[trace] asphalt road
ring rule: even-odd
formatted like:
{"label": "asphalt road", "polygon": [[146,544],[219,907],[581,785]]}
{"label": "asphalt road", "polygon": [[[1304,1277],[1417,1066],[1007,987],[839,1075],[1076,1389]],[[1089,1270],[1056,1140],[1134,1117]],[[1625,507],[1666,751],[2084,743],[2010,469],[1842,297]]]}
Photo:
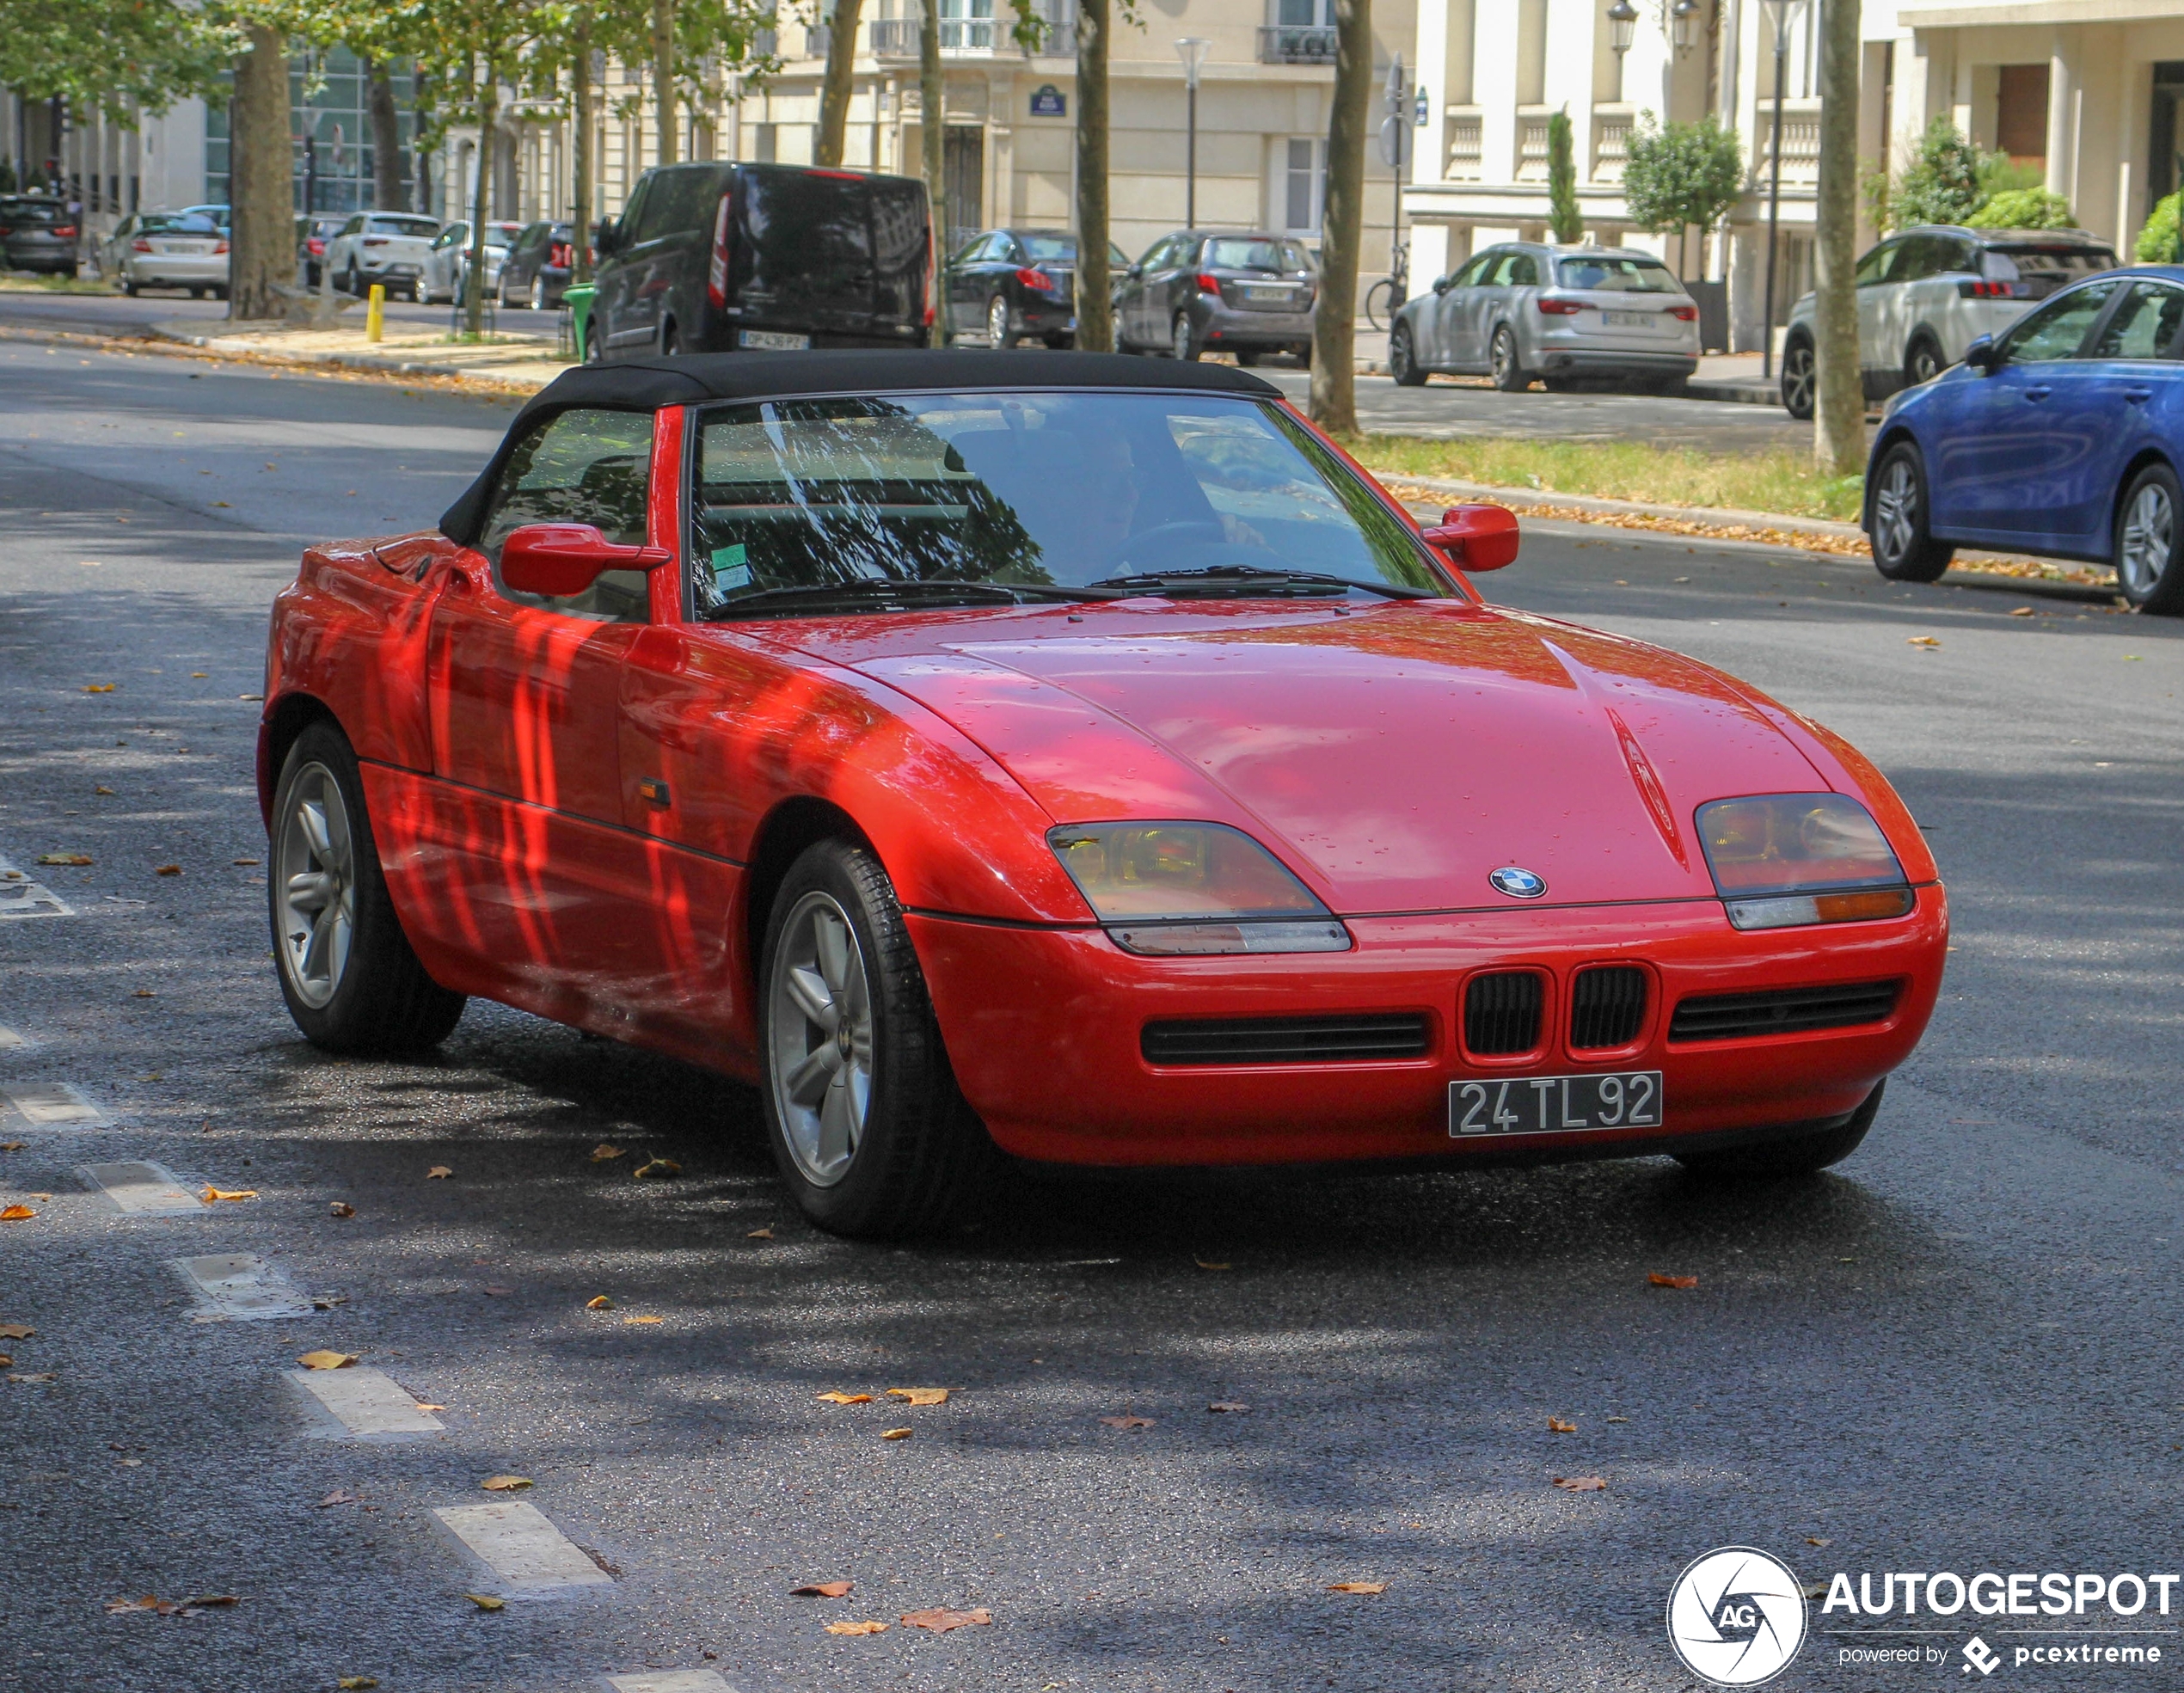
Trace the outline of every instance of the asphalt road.
{"label": "asphalt road", "polygon": [[[0,1226],[0,1324],[23,1324],[0,1395],[0,1689],[288,1693],[368,1676],[389,1693],[574,1693],[610,1672],[713,1669],[735,1689],[1549,1690],[1685,1687],[1660,1620],[1677,1571],[1716,1545],[1756,1544],[1823,1583],[1836,1571],[2175,1571],[2184,1413],[2179,1391],[2179,807],[2184,628],[2010,587],[1892,588],[1850,561],[1539,524],[1494,593],[1719,661],[1851,736],[1890,772],[1932,836],[1951,888],[1958,947],[1936,1021],[1862,1150],[1831,1175],[1770,1190],[1706,1188],[1664,1160],[1537,1171],[1064,1182],[1027,1190],[958,1238],[908,1251],[844,1244],[807,1229],[782,1201],[746,1089],[476,1003],[434,1064],[334,1061],[298,1041],[273,985],[251,762],[266,609],[304,538],[427,524],[494,439],[505,403],[0,342],[0,856],[83,852],[90,867],[38,871],[79,915],[0,922],[1,1088],[73,1084],[105,1126],[1,1126],[0,1199],[39,1214]],[[495,1581],[429,1513],[483,1501],[498,1473],[616,1579],[569,1597],[477,1608]],[[1956,1654],[1973,1629],[2004,1654],[2077,1617],[1922,1617],[1947,1661],[1920,1670],[1842,1665],[1894,1619],[1820,1616],[1779,1687],[1858,1690],[1981,1682]],[[309,1347],[353,1352],[437,1410],[441,1432],[416,1440],[334,1439],[282,1373]],[[328,1309],[272,1321],[199,1322],[174,1259],[251,1253]],[[249,1199],[131,1218],[86,1187],[81,1167],[134,1158]],[[933,1636],[897,1621],[924,1606],[985,1607],[992,1622]],[[945,1406],[828,1405],[817,1394],[950,1387]],[[2009,1685],[2147,1680],[2147,1672],[2009,1669]],[[107,1610],[142,1596],[236,1596],[193,1616]],[[2172,1665],[2184,1616],[2131,1622]],[[794,1585],[853,1580],[847,1598],[792,1598]],[[631,1180],[650,1155],[679,1162],[679,1180]]]}

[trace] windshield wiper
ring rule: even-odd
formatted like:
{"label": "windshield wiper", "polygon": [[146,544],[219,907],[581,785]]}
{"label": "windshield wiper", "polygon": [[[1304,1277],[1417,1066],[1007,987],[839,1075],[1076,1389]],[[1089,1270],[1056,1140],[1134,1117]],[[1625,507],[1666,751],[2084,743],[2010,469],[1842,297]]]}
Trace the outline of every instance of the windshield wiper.
{"label": "windshield wiper", "polygon": [[1101,579],[1091,586],[1139,593],[1161,593],[1172,585],[1187,590],[1193,586],[1219,588],[1258,581],[1291,584],[1316,592],[1329,588],[1356,589],[1396,599],[1432,598],[1443,597],[1436,591],[1383,582],[1353,580],[1327,574],[1232,564]]}
{"label": "windshield wiper", "polygon": [[786,614],[814,603],[847,602],[866,609],[886,609],[884,602],[930,604],[961,603],[1014,604],[1028,598],[1070,601],[1103,601],[1123,597],[1116,592],[1049,585],[927,580],[863,579],[849,582],[779,586],[735,596],[711,608],[706,615],[709,621],[743,615],[747,607],[758,615]]}

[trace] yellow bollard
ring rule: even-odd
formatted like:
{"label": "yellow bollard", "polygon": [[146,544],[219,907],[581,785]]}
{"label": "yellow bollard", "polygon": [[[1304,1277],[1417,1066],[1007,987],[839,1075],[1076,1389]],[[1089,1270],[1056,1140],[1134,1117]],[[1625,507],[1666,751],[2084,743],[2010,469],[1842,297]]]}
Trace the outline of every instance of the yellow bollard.
{"label": "yellow bollard", "polygon": [[365,333],[367,342],[377,343],[382,341],[383,324],[384,284],[374,283],[369,288]]}

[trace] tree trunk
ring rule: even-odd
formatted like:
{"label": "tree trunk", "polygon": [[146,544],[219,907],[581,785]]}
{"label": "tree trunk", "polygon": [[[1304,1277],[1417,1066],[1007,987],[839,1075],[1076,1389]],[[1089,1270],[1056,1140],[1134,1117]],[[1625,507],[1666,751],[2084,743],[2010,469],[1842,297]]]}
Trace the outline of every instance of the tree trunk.
{"label": "tree trunk", "polygon": [[662,166],[675,163],[678,158],[674,68],[675,23],[675,0],[652,0],[651,40],[657,135],[657,163]]}
{"label": "tree trunk", "polygon": [[1353,433],[1357,428],[1354,393],[1354,323],[1362,236],[1365,135],[1373,79],[1371,0],[1336,0],[1337,58],[1322,230],[1320,283],[1315,316],[1310,401],[1311,419],[1324,430]]}
{"label": "tree trunk", "polygon": [[1819,70],[1822,101],[1815,236],[1816,282],[1815,315],[1817,390],[1814,445],[1815,466],[1825,476],[1848,476],[1862,469],[1866,456],[1864,413],[1854,274],[1856,255],[1857,138],[1861,50],[1859,0],[1825,0],[1822,12]]}
{"label": "tree trunk", "polygon": [[291,279],[296,264],[289,83],[285,43],[279,30],[255,23],[246,30],[250,49],[235,64],[230,171],[231,231],[230,316],[233,319],[264,319],[281,316],[281,300],[274,288]]}
{"label": "tree trunk", "polygon": [[572,156],[574,238],[573,282],[589,283],[592,275],[592,94],[589,10],[579,9],[572,35]]}
{"label": "tree trunk", "polygon": [[478,103],[479,139],[476,150],[477,169],[470,223],[470,254],[466,266],[468,282],[465,291],[465,331],[471,338],[482,335],[486,280],[486,231],[492,208],[492,183],[496,161],[499,77],[497,68],[488,58],[483,68]]}
{"label": "tree trunk", "polygon": [[1076,215],[1077,245],[1075,285],[1077,349],[1101,352],[1116,350],[1109,264],[1108,82],[1110,0],[1080,0],[1077,21]]}
{"label": "tree trunk", "polygon": [[923,0],[920,36],[920,120],[924,179],[929,198],[933,234],[932,282],[935,315],[931,333],[932,344],[942,348],[949,346],[953,332],[945,273],[948,231],[945,169],[945,87],[941,64],[938,0]]}
{"label": "tree trunk", "polygon": [[821,113],[816,144],[816,163],[822,167],[838,168],[843,164],[848,113],[853,95],[853,73],[862,0],[835,0],[824,82]]}
{"label": "tree trunk", "polygon": [[407,212],[409,208],[407,182],[402,166],[398,112],[391,78],[383,63],[365,58],[368,113],[373,148],[375,205],[380,209]]}

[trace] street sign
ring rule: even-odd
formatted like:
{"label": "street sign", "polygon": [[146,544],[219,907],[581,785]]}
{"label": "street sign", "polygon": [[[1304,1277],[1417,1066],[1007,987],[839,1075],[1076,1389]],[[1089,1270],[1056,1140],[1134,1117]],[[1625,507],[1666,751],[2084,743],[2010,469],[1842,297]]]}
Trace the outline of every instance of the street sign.
{"label": "street sign", "polygon": [[1029,98],[1029,115],[1035,117],[1061,118],[1066,116],[1066,98],[1053,83],[1046,83],[1034,90]]}
{"label": "street sign", "polygon": [[1393,169],[1408,168],[1413,157],[1414,128],[1399,115],[1392,113],[1384,119],[1379,129],[1378,142],[1379,156],[1383,164]]}

